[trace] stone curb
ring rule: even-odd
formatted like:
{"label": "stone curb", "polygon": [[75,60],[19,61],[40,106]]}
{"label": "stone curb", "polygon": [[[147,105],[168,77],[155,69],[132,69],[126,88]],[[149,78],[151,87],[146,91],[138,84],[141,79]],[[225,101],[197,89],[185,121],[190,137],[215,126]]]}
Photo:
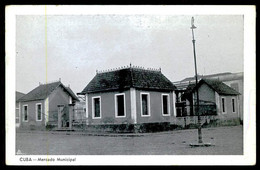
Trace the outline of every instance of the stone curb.
{"label": "stone curb", "polygon": [[17,131],[17,133],[29,133],[46,134],[51,134],[68,135],[74,135],[91,136],[100,136],[117,137],[141,137],[146,135],[143,134],[127,134],[119,133],[121,134],[111,133],[106,133],[100,132],[102,133],[96,132],[97,133],[89,132],[85,132],[69,131]]}

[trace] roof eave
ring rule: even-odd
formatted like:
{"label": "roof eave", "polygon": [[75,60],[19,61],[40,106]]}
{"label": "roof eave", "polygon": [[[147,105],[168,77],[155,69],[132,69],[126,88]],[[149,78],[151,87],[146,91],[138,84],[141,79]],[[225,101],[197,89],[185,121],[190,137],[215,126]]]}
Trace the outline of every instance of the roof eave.
{"label": "roof eave", "polygon": [[[66,89],[68,88],[66,87],[60,82],[60,83],[56,88],[60,86],[60,85],[63,86],[63,87],[72,98],[77,101],[81,101],[74,95],[76,94],[73,94],[73,92],[70,88],[70,90]],[[72,92],[69,91],[71,90]],[[54,90],[53,89],[53,91],[54,91]]]}
{"label": "roof eave", "polygon": [[28,102],[35,101],[44,100],[48,97],[44,98],[36,99],[22,100],[17,100],[17,102]]}
{"label": "roof eave", "polygon": [[86,95],[84,94],[95,93],[105,92],[116,91],[127,90],[131,88],[129,87],[125,87],[123,88],[112,88],[108,89],[94,90],[86,90],[85,92],[81,92],[81,94],[83,94]]}
{"label": "roof eave", "polygon": [[154,91],[173,91],[176,89],[174,88],[147,88],[143,87],[133,86],[133,87],[117,88],[110,89],[100,90],[95,90],[91,91],[91,90],[78,93],[76,94],[81,95],[83,95],[91,93],[96,93],[105,92],[118,91],[123,90],[127,90],[131,88],[139,89]]}
{"label": "roof eave", "polygon": [[219,95],[232,96],[236,96],[241,94],[228,93],[218,93]]}

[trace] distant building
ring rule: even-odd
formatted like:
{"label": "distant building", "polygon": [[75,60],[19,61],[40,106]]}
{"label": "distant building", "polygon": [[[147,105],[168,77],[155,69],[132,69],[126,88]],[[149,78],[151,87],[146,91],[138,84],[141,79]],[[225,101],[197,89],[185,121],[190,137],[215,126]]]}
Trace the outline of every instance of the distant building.
{"label": "distant building", "polygon": [[187,104],[187,106],[191,106],[187,110],[187,115],[196,115],[195,108],[198,102],[196,98],[197,94],[197,90],[198,88],[199,98],[200,114],[203,115],[216,115],[229,118],[234,118],[239,117],[239,109],[238,96],[240,95],[237,91],[218,80],[210,79],[201,79],[196,87],[194,84],[189,85],[187,89],[187,90],[183,96],[186,100]]}
{"label": "distant building", "polygon": [[[69,87],[65,87],[60,81],[45,84],[41,84],[37,87],[22,97],[18,99],[19,104],[19,127],[27,129],[45,129],[47,125],[52,125],[56,126],[60,123],[58,121],[59,117],[58,112],[59,106],[62,106],[63,111],[68,110],[68,106],[78,101],[77,97]],[[68,115],[61,115],[65,117]],[[68,126],[65,123],[64,126]]]}
{"label": "distant building", "polygon": [[161,70],[147,69],[129,66],[129,67],[116,70],[98,73],[96,75],[83,90],[80,94],[85,96],[86,106],[87,124],[91,125],[114,124],[135,124],[150,123],[165,122],[170,123],[175,115],[175,92],[174,94],[175,87],[161,72]]}
{"label": "distant building", "polygon": [[[205,79],[210,79],[217,80],[222,82],[233,89],[239,93],[237,97],[238,103],[238,114],[241,120],[243,120],[243,82],[244,84],[243,77],[243,72],[235,73],[226,72],[224,73],[215,74],[207,75],[198,75],[198,80]],[[176,105],[180,107],[176,107],[177,113],[179,116],[187,114],[187,107],[183,107],[183,104],[186,103],[186,99],[184,99],[184,93],[188,90],[195,86],[195,77],[189,77],[180,81],[174,82],[172,83],[178,88],[175,90],[176,94],[176,99],[177,103]]]}

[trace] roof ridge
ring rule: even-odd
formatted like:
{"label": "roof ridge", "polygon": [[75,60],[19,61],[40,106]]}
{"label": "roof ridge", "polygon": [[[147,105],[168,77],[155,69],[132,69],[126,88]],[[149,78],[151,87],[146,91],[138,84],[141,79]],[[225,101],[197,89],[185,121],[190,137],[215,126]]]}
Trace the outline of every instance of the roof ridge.
{"label": "roof ridge", "polygon": [[100,70],[96,70],[96,73],[99,74],[113,72],[125,69],[129,69],[131,67],[129,66],[121,66],[121,67],[109,69],[102,70],[98,71]]}
{"label": "roof ridge", "polygon": [[59,83],[53,90],[49,92],[49,94],[44,98],[46,98],[54,91],[62,84],[60,81],[57,81],[49,83],[45,84],[41,84],[47,86],[48,85],[56,83]]}
{"label": "roof ridge", "polygon": [[23,101],[40,100],[46,99],[47,98],[56,90],[61,86],[62,86],[61,88],[65,89],[68,94],[74,98],[77,99],[77,97],[74,93],[70,88],[71,87],[66,87],[61,81],[58,81],[50,83],[40,85],[35,88],[18,100]]}
{"label": "roof ridge", "polygon": [[[217,80],[213,79],[214,80],[210,79],[201,79],[200,82],[204,82],[203,81],[211,88],[216,91],[218,90],[212,86],[209,82],[216,82],[220,82],[220,81],[216,79]],[[220,84],[221,83],[219,83],[219,84]]]}
{"label": "roof ridge", "polygon": [[18,91],[15,92],[18,93],[25,94],[25,93]]}
{"label": "roof ridge", "polygon": [[140,66],[129,65],[131,66],[126,65],[128,66],[123,66],[116,68],[102,70],[98,71],[100,70],[96,70],[96,72],[97,74],[108,73],[122,70],[127,69],[132,69],[137,70],[148,71],[161,72],[161,68],[158,69],[154,68],[147,68]]}
{"label": "roof ridge", "polygon": [[209,86],[217,92],[219,93],[219,90],[221,90],[215,87],[210,83],[219,83],[216,85],[222,85],[222,88],[224,85],[224,87],[229,89],[227,90],[230,90],[234,92],[234,93],[241,94],[234,89],[221,81],[217,79],[200,79],[202,80]]}
{"label": "roof ridge", "polygon": [[[56,83],[58,82],[54,82],[46,84],[41,84],[30,91],[18,100],[23,100],[24,98],[28,97],[28,95],[32,94],[35,90],[36,92],[38,88],[52,84]],[[50,95],[46,95],[48,96],[44,98],[46,98]],[[51,93],[53,92],[52,90]],[[26,100],[27,99],[25,99],[25,100]]]}
{"label": "roof ridge", "polygon": [[59,80],[56,80],[52,81],[44,83],[40,83],[40,85],[46,85],[60,82],[61,84],[61,81]]}
{"label": "roof ridge", "polygon": [[[60,85],[63,85],[64,87],[67,87],[64,85],[60,81],[56,82],[56,83],[60,83],[51,92],[49,95],[50,95],[53,91],[56,90]],[[55,82],[54,82],[55,83]]]}

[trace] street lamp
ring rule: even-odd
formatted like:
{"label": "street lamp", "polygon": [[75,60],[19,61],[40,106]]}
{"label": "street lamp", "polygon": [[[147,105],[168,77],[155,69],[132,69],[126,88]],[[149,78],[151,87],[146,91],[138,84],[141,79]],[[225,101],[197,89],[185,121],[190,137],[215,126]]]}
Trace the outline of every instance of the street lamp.
{"label": "street lamp", "polygon": [[197,108],[195,110],[197,114],[198,118],[198,143],[201,144],[203,143],[202,139],[201,124],[201,120],[199,110],[199,96],[197,84],[198,84],[197,66],[196,61],[195,43],[194,34],[194,29],[196,29],[196,27],[194,25],[194,19],[192,16],[191,23],[192,37],[193,49],[194,57],[195,73],[196,84],[195,85],[197,96],[196,94],[197,100],[196,106]]}

